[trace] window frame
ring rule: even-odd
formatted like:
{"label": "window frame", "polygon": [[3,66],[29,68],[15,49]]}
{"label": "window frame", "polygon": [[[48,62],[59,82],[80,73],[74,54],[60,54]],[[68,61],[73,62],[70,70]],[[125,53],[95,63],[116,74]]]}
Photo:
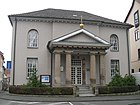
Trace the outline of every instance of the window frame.
{"label": "window frame", "polygon": [[138,50],[138,60],[140,60],[140,47]]}
{"label": "window frame", "polygon": [[[110,45],[111,43],[110,51],[115,52],[119,52],[119,39],[117,35],[116,34],[112,34],[110,37]],[[112,43],[114,39],[115,42],[113,46],[113,43]]]}
{"label": "window frame", "polygon": [[140,33],[138,28],[136,31],[135,29],[135,41],[138,41],[140,38]]}
{"label": "window frame", "polygon": [[34,69],[38,71],[38,58],[32,58],[28,57],[27,60],[27,68],[26,66],[27,70],[26,68],[27,74],[26,72],[26,77],[29,78],[33,72],[32,71],[31,69],[35,68],[33,67],[35,63],[36,67],[35,65],[36,68]]}
{"label": "window frame", "polygon": [[137,10],[134,14],[134,25],[136,29],[139,25],[139,11]]}
{"label": "window frame", "polygon": [[[38,48],[39,44],[39,32],[35,29],[30,29],[28,32],[28,38],[27,36],[28,40],[27,38],[28,41],[27,45],[28,43],[27,47],[30,48]],[[33,40],[34,39],[30,37],[33,37],[31,36],[31,32],[32,32],[35,31],[37,33],[35,37],[37,37]],[[35,41],[36,42],[32,42],[31,44],[31,40]],[[35,44],[36,44],[36,45],[35,46]]]}
{"label": "window frame", "polygon": [[[111,59],[110,63],[111,71],[111,77],[115,76],[115,74],[121,74],[120,73],[120,61],[117,59]],[[116,71],[115,70],[115,69],[117,65],[118,72]],[[117,73],[115,73],[115,72],[116,72]]]}

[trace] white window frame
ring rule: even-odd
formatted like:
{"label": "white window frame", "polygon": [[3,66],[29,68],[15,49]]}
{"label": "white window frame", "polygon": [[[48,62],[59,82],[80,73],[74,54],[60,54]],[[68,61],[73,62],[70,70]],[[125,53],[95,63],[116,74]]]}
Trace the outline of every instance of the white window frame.
{"label": "white window frame", "polygon": [[136,30],[135,31],[135,41],[139,40],[140,38],[140,34],[138,29]]}
{"label": "white window frame", "polygon": [[29,29],[28,36],[28,48],[38,48],[38,38],[39,34],[37,30],[33,29],[31,29],[30,31]]}
{"label": "white window frame", "polygon": [[110,36],[111,51],[119,51],[119,41],[117,35],[113,34]]}
{"label": "white window frame", "polygon": [[34,70],[38,70],[38,58],[27,58],[27,78],[28,78],[32,75],[33,71]]}
{"label": "white window frame", "polygon": [[111,77],[115,76],[116,74],[120,74],[120,69],[119,60],[111,60]]}

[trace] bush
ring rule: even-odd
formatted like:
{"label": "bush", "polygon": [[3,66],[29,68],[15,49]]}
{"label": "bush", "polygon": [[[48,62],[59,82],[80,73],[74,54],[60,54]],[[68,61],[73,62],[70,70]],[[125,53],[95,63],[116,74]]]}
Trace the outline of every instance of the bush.
{"label": "bush", "polygon": [[135,86],[136,84],[136,80],[134,76],[130,75],[125,75],[125,77],[124,78],[117,74],[112,78],[112,81],[107,85],[110,86],[122,86],[120,87],[125,86]]}
{"label": "bush", "polygon": [[38,95],[73,95],[73,87],[28,87],[24,85],[19,85],[17,86],[10,86],[9,89],[9,93],[19,94],[23,94]]}
{"label": "bush", "polygon": [[134,92],[139,90],[139,87],[137,86],[124,86],[120,87],[116,86],[108,87],[110,86],[100,86],[98,87],[99,91],[99,94],[105,94],[118,93],[123,93]]}

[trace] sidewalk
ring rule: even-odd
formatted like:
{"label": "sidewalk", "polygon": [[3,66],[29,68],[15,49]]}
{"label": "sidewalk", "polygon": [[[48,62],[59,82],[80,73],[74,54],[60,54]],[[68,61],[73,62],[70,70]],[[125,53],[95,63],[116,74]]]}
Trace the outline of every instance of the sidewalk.
{"label": "sidewalk", "polygon": [[37,102],[82,102],[97,101],[117,101],[132,100],[140,100],[140,95],[135,95],[119,96],[102,96],[86,97],[77,97],[70,95],[72,96],[60,95],[61,96],[57,95],[58,96],[52,95],[25,95],[11,94],[7,93],[9,92],[0,91],[0,99],[8,100],[17,101],[22,101]]}

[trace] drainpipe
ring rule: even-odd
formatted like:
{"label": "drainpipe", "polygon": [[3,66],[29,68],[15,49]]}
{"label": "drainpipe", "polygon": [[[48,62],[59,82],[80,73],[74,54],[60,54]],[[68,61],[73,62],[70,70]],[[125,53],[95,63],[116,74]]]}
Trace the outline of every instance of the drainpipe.
{"label": "drainpipe", "polygon": [[13,85],[15,85],[15,62],[16,50],[16,37],[17,25],[17,18],[15,16],[15,25],[14,36],[15,34],[14,39],[14,49],[13,54],[14,52],[13,59]]}
{"label": "drainpipe", "polygon": [[53,65],[53,50],[51,50],[50,45],[51,41],[49,41],[47,45],[47,47],[49,51],[51,54],[51,76],[50,80],[51,79],[50,85],[52,88],[52,79],[53,71],[52,73]]}
{"label": "drainpipe", "polygon": [[130,59],[130,50],[129,43],[130,45],[129,40],[129,34],[128,33],[129,29],[126,29],[126,33],[127,41],[127,46],[128,52],[127,50],[128,54],[128,73],[130,76],[130,64],[131,66]]}

